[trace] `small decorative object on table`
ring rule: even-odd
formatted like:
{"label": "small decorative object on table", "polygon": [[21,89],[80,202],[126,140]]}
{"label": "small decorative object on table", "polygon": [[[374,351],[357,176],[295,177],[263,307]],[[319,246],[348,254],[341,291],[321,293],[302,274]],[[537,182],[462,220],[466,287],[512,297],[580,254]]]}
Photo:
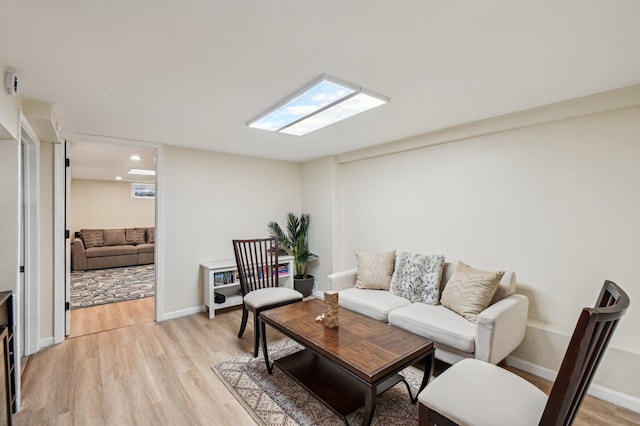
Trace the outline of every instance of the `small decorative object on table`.
{"label": "small decorative object on table", "polygon": [[339,318],[338,295],[338,291],[326,291],[324,294],[324,300],[326,309],[324,313],[316,318],[316,322],[322,322],[326,328],[333,328],[338,327]]}

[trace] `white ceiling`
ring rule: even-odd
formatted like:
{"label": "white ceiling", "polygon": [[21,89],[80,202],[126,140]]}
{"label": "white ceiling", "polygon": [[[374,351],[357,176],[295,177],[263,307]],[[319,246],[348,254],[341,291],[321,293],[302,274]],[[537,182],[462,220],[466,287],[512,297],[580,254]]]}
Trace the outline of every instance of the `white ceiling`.
{"label": "white ceiling", "polygon": [[[123,0],[101,1],[71,0],[5,0],[0,3],[0,65],[12,67],[20,76],[22,96],[56,102],[64,135],[78,141],[85,134],[163,143],[239,154],[299,161],[348,151],[469,122],[640,83],[640,0],[524,1],[456,1],[406,0],[395,2],[377,0],[321,1]],[[247,128],[244,123],[324,72],[391,98],[391,103],[301,138]]]}
{"label": "white ceiling", "polygon": [[[70,161],[72,179],[82,179],[115,181],[117,176],[121,177],[123,182],[155,182],[155,176],[139,175],[132,175],[128,172],[133,169],[155,170],[156,153],[155,149],[143,148],[138,146],[117,144],[81,142],[71,141],[68,154]],[[132,155],[140,156],[140,160],[131,160]]]}

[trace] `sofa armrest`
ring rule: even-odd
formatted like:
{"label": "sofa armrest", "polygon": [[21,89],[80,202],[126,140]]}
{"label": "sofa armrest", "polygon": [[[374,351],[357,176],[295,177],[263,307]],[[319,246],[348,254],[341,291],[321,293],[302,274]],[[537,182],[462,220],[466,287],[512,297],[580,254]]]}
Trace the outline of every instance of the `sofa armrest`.
{"label": "sofa armrest", "polygon": [[72,264],[72,270],[86,270],[87,268],[86,256],[84,244],[80,238],[76,238],[71,246]]}
{"label": "sofa armrest", "polygon": [[526,330],[528,314],[528,297],[518,294],[512,294],[490,306],[478,315],[476,326],[475,351],[475,358],[496,364],[505,358],[520,345],[524,338]]}
{"label": "sofa armrest", "polygon": [[357,270],[355,269],[332,273],[327,277],[331,283],[331,289],[337,291],[353,287],[356,282]]}

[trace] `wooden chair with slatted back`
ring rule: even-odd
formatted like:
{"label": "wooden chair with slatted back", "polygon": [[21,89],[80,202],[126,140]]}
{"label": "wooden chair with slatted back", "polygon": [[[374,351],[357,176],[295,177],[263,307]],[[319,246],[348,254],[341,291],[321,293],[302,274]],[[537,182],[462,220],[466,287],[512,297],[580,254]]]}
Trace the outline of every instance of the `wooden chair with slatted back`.
{"label": "wooden chair with slatted back", "polygon": [[254,351],[253,356],[257,358],[260,339],[259,314],[263,311],[303,300],[303,295],[295,290],[279,286],[278,262],[278,243],[276,238],[262,238],[264,239],[233,240],[233,245],[243,301],[243,314],[238,339],[243,336],[247,323],[249,311],[253,312],[254,326]]}
{"label": "wooden chair with slatted back", "polygon": [[623,290],[611,281],[605,281],[594,308],[583,308],[549,396],[522,378],[504,369],[485,362],[473,359],[466,359],[453,365],[430,383],[419,396],[419,424],[424,425],[493,425],[536,425],[551,426],[570,425],[573,421],[616,327],[629,305],[629,298]]}

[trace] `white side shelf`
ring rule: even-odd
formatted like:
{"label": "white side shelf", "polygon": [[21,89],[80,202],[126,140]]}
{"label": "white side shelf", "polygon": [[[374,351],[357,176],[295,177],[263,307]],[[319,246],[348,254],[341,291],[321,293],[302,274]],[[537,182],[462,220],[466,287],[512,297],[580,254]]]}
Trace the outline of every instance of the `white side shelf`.
{"label": "white side shelf", "polygon": [[[237,278],[237,272],[236,263],[234,259],[224,260],[201,263],[200,266],[203,279],[203,296],[205,309],[208,309],[210,319],[215,318],[215,310],[240,305],[242,304],[242,297],[240,294],[240,284]],[[279,286],[284,287],[293,288],[294,263],[292,256],[279,256],[279,264],[288,266],[288,274],[279,275]],[[226,299],[224,303],[215,303],[214,299],[216,291],[217,292],[225,295]],[[220,280],[220,277],[225,275],[228,280]],[[218,274],[218,283],[216,286],[216,274]]]}

